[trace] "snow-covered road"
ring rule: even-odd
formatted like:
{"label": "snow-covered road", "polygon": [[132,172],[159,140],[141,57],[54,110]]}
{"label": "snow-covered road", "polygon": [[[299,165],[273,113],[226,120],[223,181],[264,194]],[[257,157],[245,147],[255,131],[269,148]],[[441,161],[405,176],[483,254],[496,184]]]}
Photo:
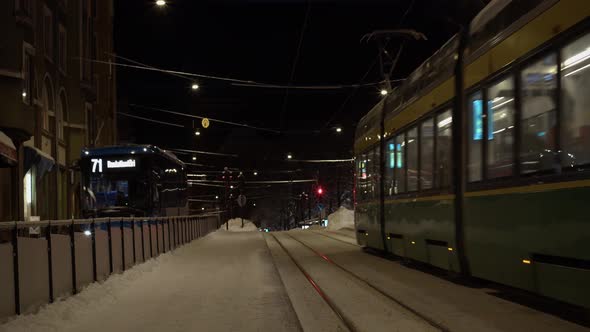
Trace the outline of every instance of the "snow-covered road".
{"label": "snow-covered road", "polygon": [[44,307],[39,313],[20,317],[0,327],[1,332],[34,331],[143,331],[301,331],[300,326],[261,233],[257,232],[237,233],[218,231],[183,247],[133,268],[120,275],[115,275],[102,284],[93,284],[76,296]]}

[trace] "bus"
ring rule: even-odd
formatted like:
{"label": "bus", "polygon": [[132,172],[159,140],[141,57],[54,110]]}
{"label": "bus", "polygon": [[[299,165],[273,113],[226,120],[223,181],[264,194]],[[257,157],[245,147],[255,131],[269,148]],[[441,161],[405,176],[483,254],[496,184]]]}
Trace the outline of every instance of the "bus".
{"label": "bus", "polygon": [[149,217],[187,215],[188,211],[186,165],[173,154],[155,146],[147,145],[123,145],[99,148],[88,148],[82,150],[80,162],[81,182],[81,213],[84,218],[97,217]]}

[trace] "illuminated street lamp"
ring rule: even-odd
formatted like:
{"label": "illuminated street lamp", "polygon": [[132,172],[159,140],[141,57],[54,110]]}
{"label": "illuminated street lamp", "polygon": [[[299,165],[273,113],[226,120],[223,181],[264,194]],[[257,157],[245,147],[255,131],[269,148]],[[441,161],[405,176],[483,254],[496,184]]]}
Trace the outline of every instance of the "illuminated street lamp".
{"label": "illuminated street lamp", "polygon": [[287,160],[288,158],[289,160],[293,158],[292,154],[289,153],[287,156]]}
{"label": "illuminated street lamp", "polygon": [[197,136],[201,136],[199,135],[201,134],[199,130],[197,130],[196,132],[195,130],[195,135]]}
{"label": "illuminated street lamp", "polygon": [[164,0],[158,0],[154,3],[156,3],[156,5],[162,7],[166,5],[166,1]]}
{"label": "illuminated street lamp", "polygon": [[254,176],[257,176],[258,174],[257,170],[256,172],[255,170],[253,173]]}
{"label": "illuminated street lamp", "polygon": [[195,83],[194,82],[191,86],[192,91],[193,90],[197,90],[199,89],[199,85]]}
{"label": "illuminated street lamp", "polygon": [[195,157],[194,155],[192,158],[193,161],[196,161],[197,159],[196,155]]}
{"label": "illuminated street lamp", "polygon": [[341,133],[342,132],[342,128],[341,127],[337,127],[336,130],[337,133]]}
{"label": "illuminated street lamp", "polygon": [[382,96],[386,96],[388,93],[389,92],[385,89],[382,89],[380,92],[380,93]]}

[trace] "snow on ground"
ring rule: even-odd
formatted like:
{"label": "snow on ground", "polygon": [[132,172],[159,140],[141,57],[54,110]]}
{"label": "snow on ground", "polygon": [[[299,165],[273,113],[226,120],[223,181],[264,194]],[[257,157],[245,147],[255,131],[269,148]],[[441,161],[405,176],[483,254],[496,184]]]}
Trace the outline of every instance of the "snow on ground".
{"label": "snow on ground", "polygon": [[[258,231],[258,227],[252,222],[250,220],[244,219],[243,222],[243,228],[242,225],[242,219],[240,218],[233,218],[235,219],[231,219],[227,222],[229,223],[229,227],[228,231],[233,232],[245,232]],[[220,229],[222,230],[226,230],[227,225],[223,224]]]}
{"label": "snow on ground", "polygon": [[333,231],[342,229],[347,228],[354,229],[354,211],[347,209],[344,207],[340,207],[337,211],[333,213],[328,216],[328,222],[327,229]]}
{"label": "snow on ground", "polygon": [[20,316],[0,326],[0,332],[39,331],[80,331],[89,332],[120,331],[167,331],[299,331],[300,327],[287,295],[277,274],[269,252],[261,233],[257,232],[243,233],[222,232],[218,231],[172,252],[160,256],[120,274],[114,275],[104,282],[93,284],[77,295],[44,307],[36,314]]}

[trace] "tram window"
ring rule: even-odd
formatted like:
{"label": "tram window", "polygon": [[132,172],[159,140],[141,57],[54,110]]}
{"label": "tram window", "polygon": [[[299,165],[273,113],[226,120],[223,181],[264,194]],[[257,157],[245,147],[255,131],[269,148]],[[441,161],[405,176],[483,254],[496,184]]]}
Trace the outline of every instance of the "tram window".
{"label": "tram window", "polygon": [[430,118],[421,123],[420,134],[420,189],[431,189],[433,186],[433,174],[434,152],[434,118]]}
{"label": "tram window", "polygon": [[373,198],[373,185],[374,187],[373,181],[374,175],[373,170],[374,158],[373,154],[373,150],[370,150],[367,154],[366,161],[367,177],[365,183],[365,189],[364,191],[365,195],[365,199],[369,199]]}
{"label": "tram window", "polygon": [[385,172],[384,187],[385,191],[385,195],[390,196],[394,194],[394,180],[395,158],[395,143],[394,139],[390,139],[386,144]]}
{"label": "tram window", "polygon": [[418,191],[418,133],[417,126],[407,132],[406,142],[407,148],[406,146],[407,155],[406,159],[407,171],[407,191]]}
{"label": "tram window", "polygon": [[572,167],[579,165],[590,163],[590,96],[588,93],[588,86],[590,86],[590,34],[587,34],[562,49],[562,55],[561,71],[562,79],[561,104],[561,122],[562,126],[561,131],[561,161],[563,167]]}
{"label": "tram window", "polygon": [[481,91],[469,97],[468,126],[469,138],[468,149],[468,181],[473,182],[482,180],[482,149],[483,127],[483,104]]}
{"label": "tram window", "polygon": [[521,146],[520,157],[521,173],[525,174],[538,171],[552,169],[555,161],[556,119],[556,111],[555,94],[557,86],[556,82],[557,62],[555,54],[551,54],[530,65],[521,72],[522,89],[520,95],[522,99],[521,134]]}
{"label": "tram window", "polygon": [[363,154],[359,156],[359,167],[358,174],[359,174],[358,178],[358,182],[357,187],[358,185],[357,195],[358,199],[362,201],[362,200],[366,199],[367,193],[366,183],[367,181],[368,176],[367,171],[367,160],[366,162],[367,157],[366,154]]}
{"label": "tram window", "polygon": [[490,117],[487,123],[488,127],[487,166],[487,178],[495,178],[509,176],[513,174],[514,158],[513,154],[514,136],[514,87],[513,78],[509,77],[488,88],[488,116]]}
{"label": "tram window", "polygon": [[451,181],[452,163],[451,165],[452,157],[452,110],[448,110],[436,116],[437,134],[436,157],[437,166],[435,170],[436,174],[435,178],[436,182],[436,188],[445,188],[450,187]]}
{"label": "tram window", "polygon": [[374,198],[376,198],[380,197],[380,188],[381,174],[380,170],[381,166],[380,159],[380,145],[378,145],[374,148],[373,153],[373,182],[372,180],[373,186],[373,192]]}
{"label": "tram window", "polygon": [[406,183],[405,160],[405,134],[399,134],[395,139],[395,161],[394,178],[395,180],[394,193],[402,193],[406,191]]}

